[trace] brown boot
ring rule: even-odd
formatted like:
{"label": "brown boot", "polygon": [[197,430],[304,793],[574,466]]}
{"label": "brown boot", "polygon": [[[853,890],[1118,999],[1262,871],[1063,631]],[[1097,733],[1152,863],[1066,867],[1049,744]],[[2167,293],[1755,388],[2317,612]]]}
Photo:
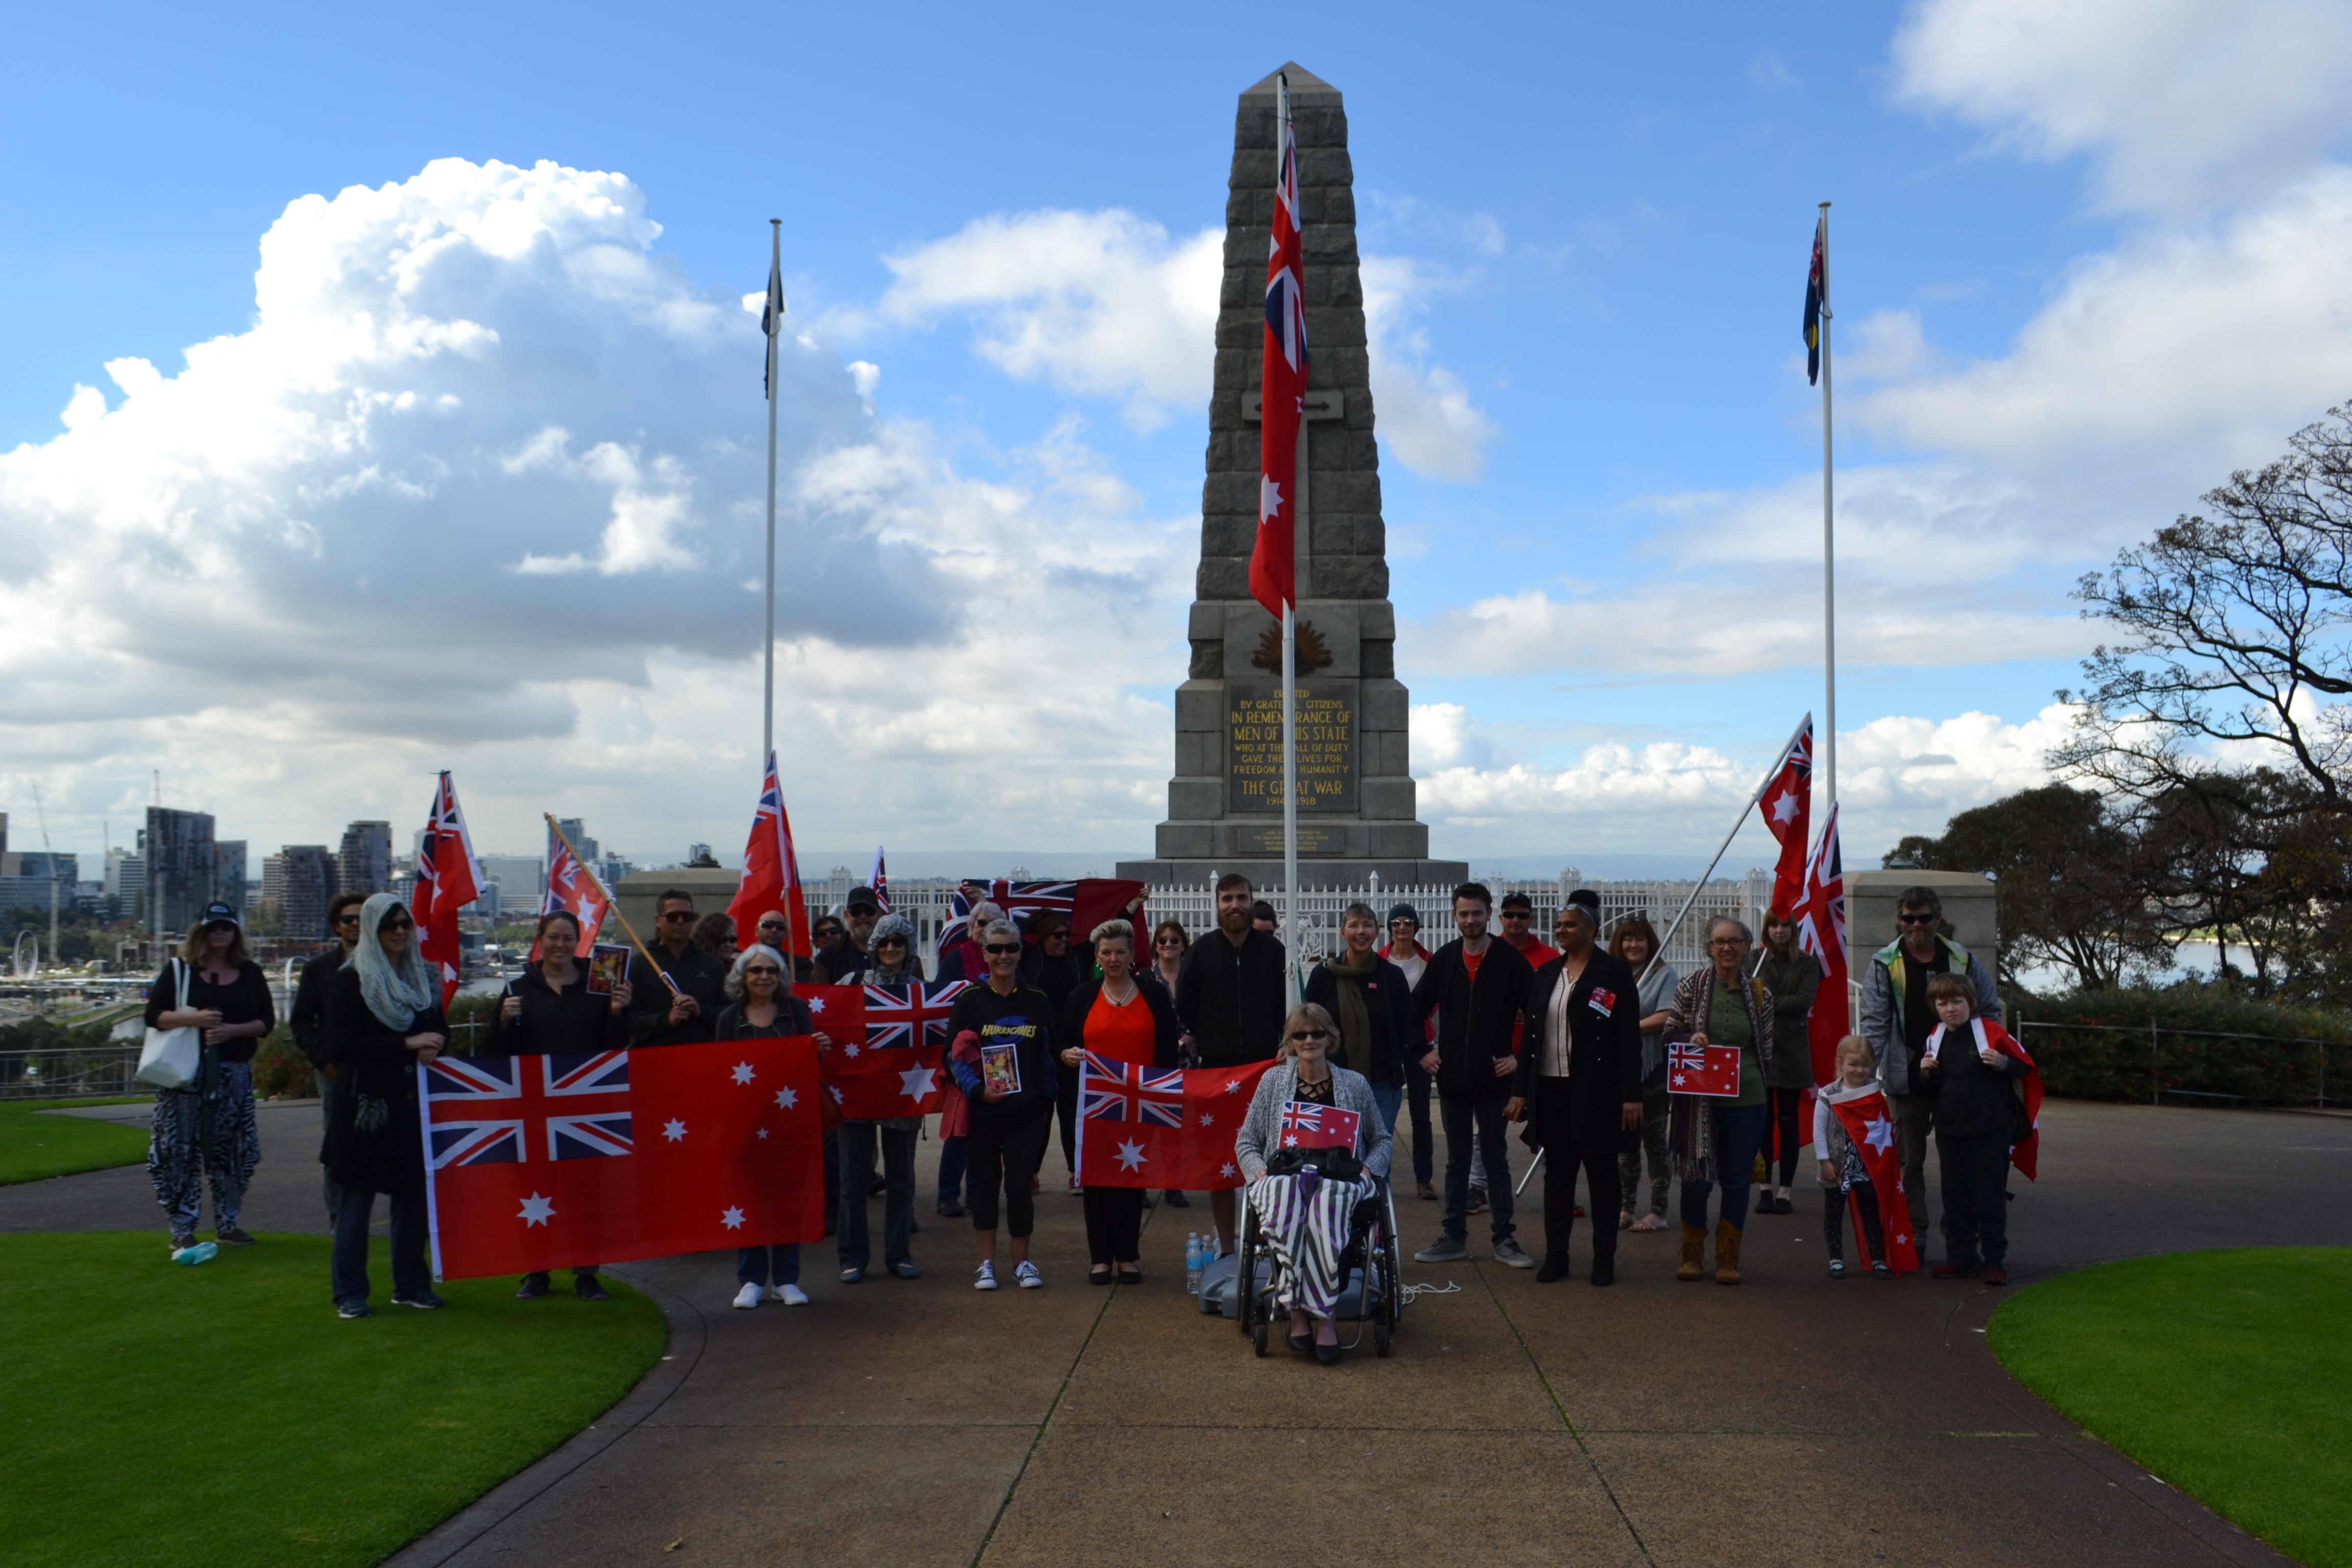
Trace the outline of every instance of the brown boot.
{"label": "brown boot", "polygon": [[1704,1228],[1685,1223],[1681,1226],[1681,1262],[1675,1276],[1679,1280],[1693,1281],[1702,1278],[1705,1233]]}
{"label": "brown boot", "polygon": [[1739,1262],[1742,1231],[1727,1221],[1718,1223],[1716,1239],[1717,1264],[1716,1279],[1718,1284],[1736,1285],[1741,1282]]}

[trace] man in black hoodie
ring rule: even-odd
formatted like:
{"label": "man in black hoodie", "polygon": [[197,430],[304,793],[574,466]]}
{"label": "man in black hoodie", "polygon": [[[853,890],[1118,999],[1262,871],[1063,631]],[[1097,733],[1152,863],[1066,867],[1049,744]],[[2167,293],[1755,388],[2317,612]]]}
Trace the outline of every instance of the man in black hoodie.
{"label": "man in black hoodie", "polygon": [[[313,1066],[325,1122],[331,1127],[339,1095],[338,1068],[327,1058],[324,1034],[324,1012],[327,995],[335,975],[348,961],[359,940],[362,910],[368,894],[349,890],[337,894],[329,903],[328,924],[338,941],[304,963],[289,1018],[290,1028],[299,1047]],[[322,1177],[331,1225],[340,1211],[341,1186],[330,1173]]]}
{"label": "man in black hoodie", "polygon": [[[1219,879],[1215,891],[1219,930],[1191,945],[1180,967],[1175,997],[1176,1014],[1194,1037],[1197,1064],[1205,1067],[1244,1066],[1276,1057],[1288,998],[1286,950],[1278,938],[1253,927],[1254,888],[1245,876],[1231,872]],[[1212,1194],[1212,1205],[1222,1248],[1230,1252],[1236,1245],[1234,1191],[1223,1188]]]}
{"label": "man in black hoodie", "polygon": [[1434,1078],[1447,1147],[1444,1235],[1415,1256],[1423,1263],[1466,1258],[1468,1172],[1474,1127],[1488,1178],[1495,1258],[1510,1268],[1531,1268],[1535,1261],[1517,1242],[1504,1110],[1517,1062],[1514,1034],[1533,973],[1528,962],[1511,943],[1495,942],[1488,932],[1493,897],[1484,885],[1466,882],[1454,891],[1454,914],[1460,936],[1432,956],[1412,994],[1412,1029],[1418,1032],[1433,1011],[1438,1016],[1437,1046],[1423,1058],[1423,1067]]}

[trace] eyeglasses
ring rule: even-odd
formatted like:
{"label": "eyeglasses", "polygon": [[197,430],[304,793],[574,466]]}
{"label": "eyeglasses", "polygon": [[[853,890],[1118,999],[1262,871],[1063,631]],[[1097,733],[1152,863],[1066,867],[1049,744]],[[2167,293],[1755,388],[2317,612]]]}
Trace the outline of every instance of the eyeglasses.
{"label": "eyeglasses", "polygon": [[1744,938],[1733,937],[1725,937],[1711,940],[1708,945],[1714,947],[1742,948],[1748,944]]}
{"label": "eyeglasses", "polygon": [[1917,913],[1906,911],[1898,916],[1899,923],[1906,925],[1932,925],[1937,922],[1941,917],[1933,913]]}
{"label": "eyeglasses", "polygon": [[905,947],[907,943],[905,937],[892,936],[881,939],[875,943],[877,948],[887,947]]}
{"label": "eyeglasses", "polygon": [[413,930],[415,925],[413,920],[402,918],[384,921],[379,926],[379,931],[404,931]]}
{"label": "eyeglasses", "polygon": [[1287,1037],[1292,1042],[1313,1040],[1323,1040],[1328,1037],[1328,1031],[1318,1028],[1313,1028],[1306,1030],[1293,1032]]}
{"label": "eyeglasses", "polygon": [[334,923],[338,926],[355,925],[360,924],[361,917],[357,912],[347,912],[336,917]]}
{"label": "eyeglasses", "polygon": [[757,929],[763,931],[782,931],[787,928],[784,921],[766,920],[758,922]]}
{"label": "eyeglasses", "polygon": [[1021,943],[990,943],[985,946],[984,951],[987,954],[995,955],[1018,954],[1021,951]]}
{"label": "eyeglasses", "polygon": [[1531,921],[1533,911],[1519,910],[1506,910],[1501,912],[1501,918],[1507,921]]}
{"label": "eyeglasses", "polygon": [[762,975],[773,978],[781,976],[782,971],[773,965],[758,964],[746,967],[744,973],[747,977]]}
{"label": "eyeglasses", "polygon": [[1184,945],[1182,940],[1172,936],[1166,936],[1157,940],[1154,945],[1159,947],[1174,948],[1181,948]]}
{"label": "eyeglasses", "polygon": [[665,921],[691,921],[696,917],[693,910],[664,911],[659,918]]}

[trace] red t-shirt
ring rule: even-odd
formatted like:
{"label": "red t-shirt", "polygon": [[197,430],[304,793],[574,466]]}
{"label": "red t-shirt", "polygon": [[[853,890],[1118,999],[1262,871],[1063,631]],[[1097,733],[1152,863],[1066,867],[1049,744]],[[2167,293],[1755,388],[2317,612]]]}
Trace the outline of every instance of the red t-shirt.
{"label": "red t-shirt", "polygon": [[1113,1004],[1106,992],[1098,993],[1085,1019],[1083,1033],[1084,1048],[1106,1058],[1149,1068],[1156,1064],[1157,1029],[1150,1005],[1139,990],[1125,1006]]}
{"label": "red t-shirt", "polygon": [[1465,947],[1462,953],[1462,957],[1469,981],[1475,984],[1479,968],[1486,954],[1482,952],[1474,955]]}

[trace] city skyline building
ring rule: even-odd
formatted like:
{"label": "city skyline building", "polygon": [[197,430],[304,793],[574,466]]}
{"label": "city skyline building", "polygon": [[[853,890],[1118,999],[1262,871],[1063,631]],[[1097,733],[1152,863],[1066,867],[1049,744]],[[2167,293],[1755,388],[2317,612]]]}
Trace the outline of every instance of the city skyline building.
{"label": "city skyline building", "polygon": [[389,821],[356,820],[348,825],[342,836],[338,853],[336,890],[354,890],[368,894],[390,890],[393,882],[392,825]]}
{"label": "city skyline building", "polygon": [[339,855],[323,845],[287,846],[265,859],[260,900],[276,910],[282,939],[296,942],[323,941],[329,934],[326,919],[328,905],[338,889]]}

